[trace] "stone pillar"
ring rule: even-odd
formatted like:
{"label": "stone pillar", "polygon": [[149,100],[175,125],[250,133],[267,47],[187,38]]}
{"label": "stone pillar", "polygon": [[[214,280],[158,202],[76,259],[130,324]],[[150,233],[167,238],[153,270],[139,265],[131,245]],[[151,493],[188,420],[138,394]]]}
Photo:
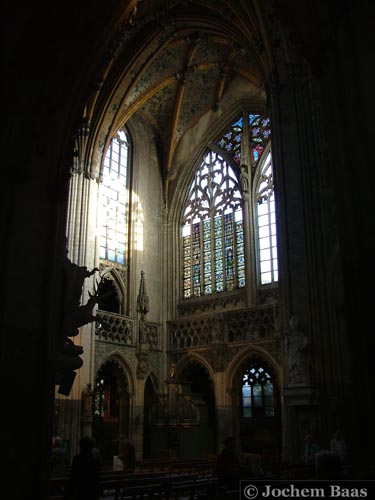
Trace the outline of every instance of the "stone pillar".
{"label": "stone pillar", "polygon": [[284,402],[285,433],[283,451],[283,460],[290,462],[298,462],[303,454],[304,436],[309,433],[313,434],[315,438],[318,432],[317,419],[317,393],[316,388],[311,385],[303,384],[289,385],[283,392]]}
{"label": "stone pillar", "polygon": [[[77,131],[76,142],[76,155],[70,182],[66,231],[68,256],[70,261],[79,266],[85,266],[89,269],[93,269],[99,265],[96,247],[96,236],[98,184],[90,173],[98,169],[93,168],[87,169],[86,146],[89,133],[88,126],[84,125]],[[68,435],[62,436],[68,441],[72,456],[78,451],[79,429],[86,434],[91,435],[91,423],[89,417],[81,415],[82,405],[82,389],[94,381],[94,357],[95,325],[94,321],[81,327],[78,335],[72,339],[74,343],[83,347],[83,365],[77,372],[76,378],[70,395],[61,399],[60,403],[61,415],[70,415],[69,422],[61,423]],[[86,304],[89,297],[88,292],[93,292],[95,283],[96,275],[91,278],[85,280],[82,290],[81,305]]]}
{"label": "stone pillar", "polygon": [[252,197],[252,183],[248,180],[252,178],[251,160],[249,152],[250,151],[249,136],[248,113],[243,113],[243,128],[241,144],[241,167],[240,177],[242,189],[243,201],[244,225],[244,253],[245,261],[246,291],[246,306],[253,306],[257,304],[256,295],[257,284],[256,273],[256,261],[255,248],[254,227],[252,206],[253,202]]}
{"label": "stone pillar", "polygon": [[223,447],[223,442],[225,438],[231,435],[235,435],[232,418],[232,410],[231,406],[218,406],[217,404],[216,409],[216,452],[219,454]]}

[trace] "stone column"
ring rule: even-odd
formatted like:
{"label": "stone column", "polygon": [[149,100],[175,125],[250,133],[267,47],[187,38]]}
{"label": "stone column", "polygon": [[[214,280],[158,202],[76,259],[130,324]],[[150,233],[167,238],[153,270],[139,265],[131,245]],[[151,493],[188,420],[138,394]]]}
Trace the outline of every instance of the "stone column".
{"label": "stone column", "polygon": [[322,403],[317,411],[320,396],[326,391],[330,380],[324,360],[325,356],[335,359],[327,343],[329,336],[329,323],[327,314],[326,257],[323,242],[325,236],[322,225],[318,183],[320,161],[316,114],[313,103],[312,78],[308,68],[302,65],[294,67],[283,82],[274,81],[270,89],[270,99],[272,111],[272,145],[276,200],[276,213],[278,225],[278,247],[280,278],[279,284],[281,329],[284,340],[284,379],[287,383],[284,392],[285,409],[284,413],[283,440],[286,460],[295,460],[300,452],[300,433],[315,432],[324,433],[324,423],[329,418],[327,409]]}
{"label": "stone column", "polygon": [[[98,182],[92,177],[91,172],[99,170],[92,165],[87,169],[86,145],[89,133],[89,127],[85,124],[77,131],[76,142],[76,155],[70,181],[66,230],[68,256],[71,262],[80,266],[86,266],[89,270],[98,267],[98,254],[96,248]],[[69,434],[63,437],[68,440],[72,455],[78,450],[79,428],[86,434],[91,435],[91,427],[92,421],[86,416],[81,415],[81,409],[82,389],[94,381],[94,358],[95,322],[82,326],[78,335],[73,338],[75,344],[83,346],[83,366],[78,370],[70,396],[62,398],[60,406],[62,414],[70,415],[69,423],[62,424]],[[85,280],[82,290],[81,305],[86,304],[89,297],[88,292],[93,292],[96,275],[91,278]]]}
{"label": "stone column", "polygon": [[250,149],[249,138],[248,113],[243,113],[243,128],[241,144],[241,167],[240,178],[242,187],[244,222],[244,253],[245,261],[246,291],[246,306],[252,306],[256,305],[256,291],[257,287],[256,270],[255,238],[254,237],[254,224],[252,214],[252,182],[249,182],[252,178],[251,159],[249,153]]}
{"label": "stone column", "polygon": [[230,406],[216,406],[216,452],[219,454],[223,447],[223,442],[225,438],[229,436],[234,434],[233,424],[232,419],[232,410]]}

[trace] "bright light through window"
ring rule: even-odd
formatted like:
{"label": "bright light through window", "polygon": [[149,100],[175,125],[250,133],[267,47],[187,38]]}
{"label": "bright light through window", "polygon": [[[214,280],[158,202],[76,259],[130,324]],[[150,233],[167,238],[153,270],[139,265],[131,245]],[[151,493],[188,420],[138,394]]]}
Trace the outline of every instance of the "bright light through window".
{"label": "bright light through window", "polygon": [[99,228],[98,241],[99,239],[99,255],[101,259],[105,259],[122,265],[125,264],[128,242],[129,194],[127,183],[128,183],[129,143],[125,132],[121,129],[111,142],[106,154],[104,161],[103,176],[103,182],[101,186]]}
{"label": "bright light through window", "polygon": [[275,203],[273,182],[272,161],[271,152],[269,152],[264,163],[262,168],[256,196],[257,206],[258,245],[259,250],[260,284],[270,284],[278,281],[278,266],[276,233]]}

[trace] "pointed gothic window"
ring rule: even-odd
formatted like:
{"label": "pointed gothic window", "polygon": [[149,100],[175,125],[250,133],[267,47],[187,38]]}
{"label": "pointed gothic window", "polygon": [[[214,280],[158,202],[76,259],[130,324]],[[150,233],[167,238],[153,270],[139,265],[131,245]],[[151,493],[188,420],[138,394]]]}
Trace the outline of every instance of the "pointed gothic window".
{"label": "pointed gothic window", "polygon": [[260,274],[260,281],[261,285],[270,284],[278,281],[278,264],[277,253],[276,230],[275,205],[271,152],[269,151],[262,166],[256,192],[256,209],[258,236],[259,264]]}
{"label": "pointed gothic window", "polygon": [[99,232],[98,236],[99,246],[99,254],[100,258],[122,265],[125,264],[127,252],[129,199],[128,181],[129,175],[129,140],[125,130],[120,130],[112,140],[109,146],[105,156],[103,172],[103,180],[101,188],[99,222]]}
{"label": "pointed gothic window", "polygon": [[252,418],[258,416],[270,417],[274,416],[274,382],[271,376],[259,362],[253,362],[243,375],[242,390],[242,416],[245,418]]}
{"label": "pointed gothic window", "polygon": [[[187,299],[245,287],[244,217],[252,217],[255,213],[258,236],[251,244],[259,247],[258,256],[258,266],[261,285],[278,282],[275,212],[271,156],[268,152],[271,132],[269,118],[259,114],[245,113],[235,120],[208,151],[196,172],[190,187],[183,214],[181,234],[182,242],[183,298]],[[250,214],[244,214],[243,192],[252,189],[247,178],[240,178],[240,167],[244,163],[248,163],[252,179],[259,178],[254,202],[249,208]],[[255,175],[260,168],[260,175]]]}
{"label": "pointed gothic window", "polygon": [[237,177],[231,165],[215,150],[208,151],[195,175],[189,191],[188,200],[182,219],[183,271],[183,282],[184,298],[196,297],[233,289],[245,286],[242,197]]}

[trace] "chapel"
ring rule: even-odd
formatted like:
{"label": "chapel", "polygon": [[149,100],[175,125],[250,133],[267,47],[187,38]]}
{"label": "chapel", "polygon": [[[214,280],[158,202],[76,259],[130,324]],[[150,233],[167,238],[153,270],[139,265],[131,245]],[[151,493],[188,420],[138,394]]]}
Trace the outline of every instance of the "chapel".
{"label": "chapel", "polygon": [[1,354],[3,409],[2,443],[10,478],[16,491],[47,499],[51,438],[59,435],[70,461],[77,451],[81,436],[93,436],[107,466],[112,464],[123,436],[134,443],[137,461],[164,457],[213,459],[219,453],[227,436],[234,436],[240,452],[255,454],[266,465],[296,464],[301,459],[305,434],[311,434],[326,449],[335,430],[341,429],[360,478],[373,478],[375,437],[373,424],[374,376],[371,368],[374,349],[373,258],[375,247],[373,211],[374,183],[374,76],[372,72],[375,28],[369,1],[337,0],[95,0],[48,4],[7,4],[3,21],[3,170],[0,196],[3,275],[1,290]]}

